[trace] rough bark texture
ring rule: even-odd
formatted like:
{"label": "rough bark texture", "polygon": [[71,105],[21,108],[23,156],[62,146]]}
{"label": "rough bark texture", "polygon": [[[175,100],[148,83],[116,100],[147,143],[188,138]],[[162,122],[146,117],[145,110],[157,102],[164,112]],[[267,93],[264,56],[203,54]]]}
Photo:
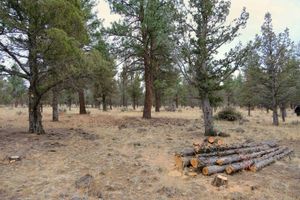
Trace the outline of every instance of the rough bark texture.
{"label": "rough bark texture", "polygon": [[224,172],[225,168],[226,170],[227,165],[220,166],[218,165],[210,165],[212,166],[207,166],[202,169],[203,176],[204,175],[212,175],[212,174]]}
{"label": "rough bark texture", "polygon": [[250,143],[246,143],[233,145],[227,146],[221,146],[206,148],[201,148],[196,151],[196,153],[201,153],[201,156],[204,157],[214,156],[218,155],[219,156],[223,156],[238,153],[251,153],[252,147],[255,147],[262,146],[266,145],[270,147],[276,147],[277,145],[277,143],[273,141],[263,141],[265,142],[257,143],[254,142]]}
{"label": "rough bark texture", "polygon": [[250,167],[250,170],[254,172],[255,172],[272,163],[288,155],[294,151],[290,150],[285,150],[284,152],[279,154],[272,157],[266,158],[268,159],[261,160],[257,162],[255,162],[255,164]]}
{"label": "rough bark texture", "polygon": [[262,156],[262,157],[254,159],[254,161],[255,163],[260,161],[263,160],[270,158],[274,156],[282,153],[287,150],[289,149],[286,147],[280,147],[279,149],[275,151]]}
{"label": "rough bark texture", "polygon": [[79,114],[87,114],[85,104],[85,100],[84,91],[83,89],[79,89],[78,93],[79,97],[79,105],[80,109]]}
{"label": "rough bark texture", "polygon": [[43,128],[42,121],[41,108],[40,101],[41,97],[37,94],[36,90],[31,87],[29,89],[29,108],[28,106],[29,112],[29,132],[31,133],[44,134],[45,132]]}
{"label": "rough bark texture", "polygon": [[57,87],[53,87],[55,88],[52,88],[52,121],[59,121],[59,117],[58,102],[58,91]]}
{"label": "rough bark texture", "polygon": [[175,162],[176,168],[180,171],[182,171],[185,167],[189,167],[191,163],[190,162],[192,158],[193,157],[189,156],[184,157],[179,155],[175,155]]}
{"label": "rough bark texture", "polygon": [[229,185],[228,184],[228,180],[227,177],[221,175],[217,175],[217,177],[216,175],[213,181],[212,180],[212,185],[218,187],[226,185],[225,186]]}
{"label": "rough bark texture", "polygon": [[272,100],[276,102],[273,102],[273,108],[272,106],[273,116],[272,114],[273,120],[273,125],[278,126],[279,126],[278,113],[278,107],[276,101],[277,100]]}
{"label": "rough bark texture", "polygon": [[194,149],[195,148],[188,147],[186,148],[185,148],[181,151],[178,153],[176,153],[176,155],[185,156],[192,156],[196,155],[196,153]]}
{"label": "rough bark texture", "polygon": [[210,101],[208,95],[207,95],[203,97],[201,103],[202,103],[203,119],[204,119],[205,133],[206,136],[214,136],[213,121],[212,113],[212,109],[210,103]]}
{"label": "rough bark texture", "polygon": [[192,159],[191,160],[191,164],[193,167],[194,168],[198,169],[202,169],[203,167],[216,164],[216,162],[218,159],[218,157],[201,157],[201,155],[200,155]]}
{"label": "rough bark texture", "polygon": [[228,166],[228,164],[226,168],[226,172],[227,174],[231,174],[233,173],[241,170],[250,168],[250,166],[254,164],[254,160],[246,160],[246,161],[235,163]]}
{"label": "rough bark texture", "polygon": [[249,154],[234,154],[229,156],[221,157],[215,162],[219,165],[223,165],[233,163],[238,161],[247,160],[253,158],[259,157],[265,154],[278,150],[278,148],[272,148],[265,150],[260,151],[263,148],[257,147],[258,149],[253,148],[253,151],[257,151],[256,152]]}

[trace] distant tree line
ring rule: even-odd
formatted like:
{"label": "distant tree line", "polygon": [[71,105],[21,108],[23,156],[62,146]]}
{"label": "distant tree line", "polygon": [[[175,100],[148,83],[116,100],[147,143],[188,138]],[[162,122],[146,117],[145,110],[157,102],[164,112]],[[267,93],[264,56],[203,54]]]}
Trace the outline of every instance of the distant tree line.
{"label": "distant tree line", "polygon": [[[112,24],[110,28],[104,28],[94,11],[97,2],[93,0],[26,0],[22,1],[12,0],[2,0],[0,4],[0,104],[19,106],[28,104],[29,118],[29,133],[45,134],[42,123],[42,105],[52,105],[53,121],[59,121],[59,105],[64,104],[71,110],[73,105],[78,105],[80,114],[87,114],[86,105],[99,108],[106,112],[116,106],[137,108],[141,107],[143,111],[142,117],[150,120],[152,108],[159,113],[162,107],[199,106],[203,114],[206,135],[214,135],[216,131],[213,122],[213,108],[224,105],[247,107],[249,116],[253,107],[261,107],[273,112],[273,125],[279,125],[279,109],[284,121],[287,107],[292,107],[299,103],[300,86],[299,69],[300,51],[289,38],[288,30],[278,34],[273,31],[271,15],[267,12],[260,34],[246,44],[239,44],[228,51],[222,58],[219,54],[220,48],[237,38],[241,29],[245,28],[249,15],[245,8],[241,12],[240,16],[230,23],[226,20],[230,10],[230,1],[212,0],[190,0],[186,3],[180,0],[108,0],[112,12],[121,15],[121,20]],[[239,69],[240,72],[238,76],[232,74]]]}

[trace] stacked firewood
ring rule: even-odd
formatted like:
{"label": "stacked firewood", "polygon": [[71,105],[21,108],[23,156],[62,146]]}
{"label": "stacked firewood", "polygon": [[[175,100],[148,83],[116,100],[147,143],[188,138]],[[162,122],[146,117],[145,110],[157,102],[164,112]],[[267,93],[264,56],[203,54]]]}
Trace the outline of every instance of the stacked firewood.
{"label": "stacked firewood", "polygon": [[191,168],[195,171],[201,171],[205,175],[211,175],[217,173],[226,172],[227,174],[231,174],[246,169],[255,172],[272,163],[292,153],[294,151],[284,146],[279,146],[276,142],[272,141],[254,142],[247,142],[240,144],[225,145],[221,139],[217,139],[213,137],[210,137],[205,139],[202,143],[194,143],[192,147],[183,149],[181,152],[175,154],[175,164],[178,170],[182,170],[187,167]]}

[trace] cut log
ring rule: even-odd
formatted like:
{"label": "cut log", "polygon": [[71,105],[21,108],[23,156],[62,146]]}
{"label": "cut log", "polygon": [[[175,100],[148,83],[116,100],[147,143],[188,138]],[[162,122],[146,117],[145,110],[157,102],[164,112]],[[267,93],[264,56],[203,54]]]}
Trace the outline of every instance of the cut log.
{"label": "cut log", "polygon": [[[197,149],[196,153],[198,154],[207,154],[206,156],[224,155],[230,155],[225,153],[221,153],[224,151],[234,150],[235,149],[248,148],[265,145],[267,145],[270,147],[274,147],[278,146],[276,142],[274,141],[263,141],[265,142],[257,143],[255,142],[238,144],[222,146],[220,148],[219,146],[206,148],[201,148]],[[233,154],[232,152],[231,154]],[[204,156],[206,155],[202,155]]]}
{"label": "cut log", "polygon": [[227,174],[231,174],[240,170],[251,168],[249,167],[254,164],[254,160],[246,160],[246,161],[235,163],[228,166],[227,166],[225,170]]}
{"label": "cut log", "polygon": [[223,140],[219,139],[216,139],[214,143],[218,146],[220,146],[224,145],[224,144]]}
{"label": "cut log", "polygon": [[207,141],[211,144],[213,144],[215,142],[215,138],[213,137],[208,137]]}
{"label": "cut log", "polygon": [[205,157],[197,156],[199,157],[192,158],[190,162],[193,168],[201,169],[206,166],[210,165],[214,165],[216,162],[218,158],[219,157]]}
{"label": "cut log", "polygon": [[198,154],[202,157],[220,156],[225,156],[235,154],[240,154],[251,153],[268,149],[271,148],[267,145],[262,145],[258,146],[242,148],[232,149],[223,151],[219,151],[208,153],[202,154]]}
{"label": "cut log", "polygon": [[186,147],[188,148],[184,148],[181,152],[174,154],[177,155],[184,157],[187,156],[192,156],[196,155],[195,149],[191,147]]}
{"label": "cut log", "polygon": [[273,152],[267,154],[259,158],[254,159],[254,161],[255,163],[260,161],[263,160],[270,158],[274,156],[282,153],[287,150],[289,149],[286,147],[280,147],[279,149]]}
{"label": "cut log", "polygon": [[175,165],[177,170],[182,171],[184,171],[182,170],[186,167],[188,167],[192,164],[190,162],[192,158],[193,157],[187,156],[189,157],[184,157],[179,155],[175,155]]}
{"label": "cut log", "polygon": [[21,157],[19,156],[9,156],[8,158],[10,162],[20,161],[21,159]]}
{"label": "cut log", "polygon": [[255,163],[255,164],[250,167],[250,170],[253,172],[255,172],[263,168],[264,167],[268,166],[270,164],[275,162],[275,161],[280,159],[288,155],[293,152],[293,150],[289,150],[289,149],[280,154],[276,155],[273,157],[268,158]]}
{"label": "cut log", "polygon": [[221,175],[217,175],[217,177],[216,175],[212,182],[212,185],[218,187],[225,185],[226,186],[228,185],[228,181],[227,177]]}
{"label": "cut log", "polygon": [[229,156],[225,156],[218,159],[216,162],[218,165],[222,165],[237,162],[237,161],[248,160],[254,158],[259,157],[265,154],[278,150],[278,148],[271,148],[266,150],[260,151],[262,149],[260,147],[256,147],[259,149],[256,149],[259,151],[250,154],[234,154]]}
{"label": "cut log", "polygon": [[203,175],[212,175],[212,174],[224,172],[226,168],[229,165],[218,166],[220,165],[213,165],[209,166],[203,167],[202,172]]}
{"label": "cut log", "polygon": [[228,166],[225,171],[226,171],[227,174],[231,174],[236,172],[240,170],[247,169],[249,169],[251,165],[252,165],[256,162],[270,158],[285,151],[287,148],[285,147],[281,148],[277,147],[279,148],[274,148],[265,151],[269,153],[267,153],[261,157],[253,159],[240,162],[234,163]]}

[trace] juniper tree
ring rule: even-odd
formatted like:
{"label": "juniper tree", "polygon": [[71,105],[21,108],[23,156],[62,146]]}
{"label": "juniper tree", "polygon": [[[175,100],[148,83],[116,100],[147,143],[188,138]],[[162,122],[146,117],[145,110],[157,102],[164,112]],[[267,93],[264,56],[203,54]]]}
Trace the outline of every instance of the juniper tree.
{"label": "juniper tree", "polygon": [[261,85],[261,90],[262,98],[267,102],[269,107],[273,113],[273,123],[276,127],[279,125],[278,114],[278,108],[281,103],[285,103],[285,101],[290,94],[290,90],[287,89],[291,86],[291,66],[287,64],[290,59],[292,43],[289,37],[289,33],[287,28],[283,33],[276,34],[273,29],[271,14],[267,13],[265,16],[265,20],[261,28],[261,35],[257,36],[256,40],[260,44],[257,50],[260,58],[260,63],[261,63],[259,67],[261,72],[259,75],[259,82]]}
{"label": "juniper tree", "polygon": [[11,60],[17,64],[21,71],[16,71],[6,66],[1,65],[0,71],[7,74],[15,75],[27,80],[29,84],[29,132],[41,134],[44,132],[40,107],[41,98],[53,87],[64,81],[69,73],[72,69],[69,64],[81,57],[80,47],[87,39],[86,31],[83,21],[83,15],[80,8],[80,2],[76,0],[43,0],[39,1],[33,0],[26,0],[22,1],[16,0],[2,0],[0,3],[0,54],[6,59]]}
{"label": "juniper tree", "polygon": [[217,59],[218,51],[224,44],[228,44],[236,38],[240,29],[245,27],[249,14],[243,9],[239,18],[235,19],[232,23],[228,25],[226,20],[230,10],[230,1],[216,0],[190,0],[188,9],[187,16],[191,16],[191,22],[188,20],[185,26],[186,30],[183,38],[188,38],[184,44],[182,50],[182,56],[184,61],[181,67],[190,84],[197,88],[203,113],[205,128],[205,135],[214,134],[213,120],[212,115],[212,106],[211,106],[215,91],[221,89],[221,83],[227,79],[241,64],[245,55],[247,54],[247,48],[243,49],[239,46],[230,50],[230,51],[225,54],[225,58],[221,59]]}

